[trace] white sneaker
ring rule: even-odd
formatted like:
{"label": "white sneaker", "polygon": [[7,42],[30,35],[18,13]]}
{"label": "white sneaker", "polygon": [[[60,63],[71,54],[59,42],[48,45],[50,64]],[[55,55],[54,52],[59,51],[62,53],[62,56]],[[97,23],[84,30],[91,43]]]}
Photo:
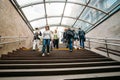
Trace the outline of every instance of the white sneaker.
{"label": "white sneaker", "polygon": [[44,52],[42,55],[43,56],[45,56]]}
{"label": "white sneaker", "polygon": [[48,56],[50,53],[47,53]]}

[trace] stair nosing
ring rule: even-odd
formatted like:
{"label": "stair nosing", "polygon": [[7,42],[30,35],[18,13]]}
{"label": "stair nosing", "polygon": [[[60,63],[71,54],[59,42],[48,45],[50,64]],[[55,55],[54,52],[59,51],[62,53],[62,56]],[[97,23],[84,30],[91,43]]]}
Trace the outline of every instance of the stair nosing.
{"label": "stair nosing", "polygon": [[69,63],[47,63],[43,64],[45,63],[39,64],[41,63],[35,64],[0,64],[0,66],[25,66],[30,65],[28,66],[33,65],[67,65],[80,64],[94,64],[107,63],[116,63],[118,61],[101,61],[99,62],[81,62]]}
{"label": "stair nosing", "polygon": [[[41,60],[8,60],[11,61],[52,61],[56,60],[63,61],[68,61],[72,60],[70,61],[79,60],[100,60],[109,59],[111,58],[91,58],[89,59],[53,59]],[[0,62],[3,61],[9,61],[7,60],[0,60]],[[111,60],[112,60],[113,59],[111,59]]]}

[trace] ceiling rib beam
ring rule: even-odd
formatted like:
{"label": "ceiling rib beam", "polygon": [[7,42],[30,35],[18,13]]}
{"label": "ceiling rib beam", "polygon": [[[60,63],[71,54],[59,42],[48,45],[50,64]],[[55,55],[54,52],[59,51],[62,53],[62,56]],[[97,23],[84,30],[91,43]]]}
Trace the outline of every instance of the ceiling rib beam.
{"label": "ceiling rib beam", "polygon": [[46,6],[45,0],[44,1],[44,7],[45,13],[46,25],[48,25],[47,15]]}
{"label": "ceiling rib beam", "polygon": [[[63,25],[65,24],[60,25],[58,24],[55,24],[51,25],[48,26],[52,27],[65,27],[69,28],[69,25]],[[41,27],[40,25],[39,29],[43,29],[45,27],[43,26]],[[73,28],[75,28],[74,26]]]}
{"label": "ceiling rib beam", "polygon": [[67,0],[65,2],[65,3],[63,11],[61,18],[60,25],[61,25],[63,18],[66,6],[67,2]]}

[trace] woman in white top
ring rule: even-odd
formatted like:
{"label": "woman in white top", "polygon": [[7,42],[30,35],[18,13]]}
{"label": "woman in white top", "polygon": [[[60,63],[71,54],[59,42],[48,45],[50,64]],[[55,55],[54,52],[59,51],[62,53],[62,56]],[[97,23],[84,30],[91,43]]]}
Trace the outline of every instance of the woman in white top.
{"label": "woman in white top", "polygon": [[49,26],[47,26],[46,25],[45,30],[43,33],[43,45],[42,52],[42,56],[45,56],[45,50],[47,47],[47,55],[49,55],[49,51],[50,53],[49,49],[51,37],[51,31],[49,30]]}

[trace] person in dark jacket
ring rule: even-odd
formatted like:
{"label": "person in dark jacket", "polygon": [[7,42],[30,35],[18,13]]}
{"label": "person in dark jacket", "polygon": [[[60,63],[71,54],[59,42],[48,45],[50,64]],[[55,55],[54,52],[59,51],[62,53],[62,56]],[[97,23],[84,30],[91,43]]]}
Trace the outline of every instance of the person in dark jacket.
{"label": "person in dark jacket", "polygon": [[74,45],[73,43],[74,49],[79,49],[80,47],[79,43],[79,39],[78,32],[77,32],[74,30],[73,29],[74,35]]}
{"label": "person in dark jacket", "polygon": [[66,38],[68,42],[68,46],[71,53],[73,50],[73,44],[74,34],[73,29],[72,31],[69,27],[68,30],[66,32]]}
{"label": "person in dark jacket", "polygon": [[68,48],[68,44],[66,32],[67,32],[67,29],[65,29],[63,33],[63,43],[65,44],[66,48]]}
{"label": "person in dark jacket", "polygon": [[81,31],[81,28],[79,28],[78,35],[79,35],[80,47],[83,48],[84,48],[84,43],[86,38],[85,37],[85,33],[82,29]]}

